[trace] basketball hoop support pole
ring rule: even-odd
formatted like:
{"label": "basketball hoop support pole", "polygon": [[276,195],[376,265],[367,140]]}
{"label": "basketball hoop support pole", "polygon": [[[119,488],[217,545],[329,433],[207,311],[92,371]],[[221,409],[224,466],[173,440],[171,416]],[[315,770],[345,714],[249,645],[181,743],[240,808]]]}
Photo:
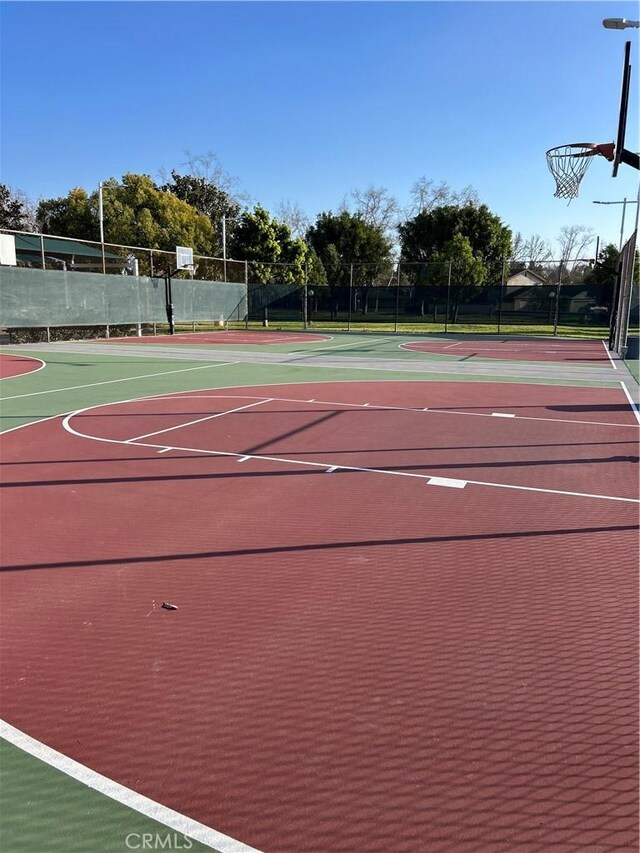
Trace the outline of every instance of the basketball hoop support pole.
{"label": "basketball hoop support pole", "polygon": [[172,272],[169,267],[167,275],[165,277],[165,294],[166,310],[169,327],[169,331],[172,336],[175,332],[174,317],[174,308],[172,300],[172,278],[179,270],[178,268]]}

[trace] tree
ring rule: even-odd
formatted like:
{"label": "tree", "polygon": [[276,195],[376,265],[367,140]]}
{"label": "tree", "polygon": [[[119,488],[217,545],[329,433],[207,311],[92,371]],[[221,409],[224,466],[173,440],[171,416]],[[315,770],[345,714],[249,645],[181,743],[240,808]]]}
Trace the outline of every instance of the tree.
{"label": "tree", "polygon": [[5,184],[0,183],[0,227],[7,229],[19,231],[26,230],[30,230],[30,213],[28,200],[20,193],[13,190]]}
{"label": "tree", "polygon": [[363,285],[369,281],[373,270],[382,267],[391,268],[391,242],[383,233],[381,228],[367,223],[361,214],[354,214],[344,211],[336,215],[330,212],[322,212],[307,232],[307,241],[321,259],[330,285],[338,285],[349,286],[351,279],[351,267],[353,263],[353,280],[355,284]]}
{"label": "tree", "polygon": [[308,248],[303,240],[293,238],[287,225],[270,216],[267,210],[257,205],[252,212],[247,211],[241,215],[230,244],[231,252],[236,259],[249,261],[250,279],[264,284],[271,282],[289,284],[303,284]]}
{"label": "tree", "polygon": [[595,234],[591,228],[581,225],[574,225],[570,226],[563,226],[557,239],[560,250],[560,262],[553,267],[552,274],[560,279],[565,284],[582,282],[589,269],[588,250],[595,238]]}
{"label": "tree", "polygon": [[[161,191],[149,176],[126,173],[120,184],[113,178],[103,184],[103,215],[105,239],[111,244],[166,250],[173,253],[177,245],[189,246],[198,254],[211,255],[214,243],[213,229],[209,219],[171,193]],[[38,218],[41,228],[45,233],[96,241],[100,240],[97,191],[89,196],[85,189],[75,188],[64,198],[43,200],[38,207]]]}
{"label": "tree", "polygon": [[37,208],[36,217],[38,228],[42,233],[85,240],[100,240],[97,192],[90,196],[85,189],[79,187],[71,189],[66,197],[47,199],[41,200]]}
{"label": "tree", "polygon": [[457,232],[434,256],[434,271],[430,280],[432,284],[447,285],[451,283],[452,287],[450,293],[450,314],[449,319],[453,322],[457,322],[459,308],[466,298],[473,294],[476,288],[484,283],[487,275],[487,267],[474,253],[468,238]]}
{"label": "tree", "polygon": [[455,205],[459,206],[470,205],[478,206],[480,202],[478,194],[470,185],[457,192],[451,189],[447,182],[443,181],[436,185],[433,180],[422,176],[411,187],[410,194],[412,201],[406,212],[407,218],[413,217],[422,212],[429,212],[438,207],[449,205]]}
{"label": "tree", "polygon": [[222,218],[226,218],[226,226],[227,240],[231,237],[235,224],[236,219],[240,212],[240,204],[236,201],[224,190],[203,176],[189,174],[183,175],[172,169],[171,179],[159,187],[160,191],[170,193],[188,204],[201,214],[206,215],[212,224],[213,232],[212,253],[218,256],[222,255]]}
{"label": "tree", "polygon": [[504,263],[511,253],[511,232],[496,215],[492,213],[486,205],[467,204],[463,206],[448,205],[436,208],[430,212],[424,211],[402,224],[398,228],[401,240],[401,260],[419,262],[435,261],[441,255],[444,248],[457,234],[466,237],[474,257],[482,263],[486,269],[485,280],[500,282]]}
{"label": "tree", "polygon": [[586,274],[584,278],[585,283],[592,284],[599,284],[607,286],[612,286],[616,279],[620,255],[616,246],[612,243],[605,245],[600,251],[596,262]]}
{"label": "tree", "polygon": [[[397,199],[390,195],[387,189],[371,185],[364,190],[358,189],[352,190],[350,194],[356,214],[360,216],[365,223],[379,230],[387,236],[396,228],[400,209]],[[347,204],[346,199],[343,203],[342,210],[347,210]]]}
{"label": "tree", "polygon": [[358,294],[352,294],[360,300],[360,308],[363,314],[367,314],[369,289],[384,280],[386,284],[392,274],[391,241],[385,235],[381,226],[367,223],[361,213],[353,214],[344,210],[337,215],[330,212],[321,213],[307,233],[307,241],[319,256],[326,272],[327,282],[331,290],[332,317],[337,312],[339,299],[337,287],[358,287]]}
{"label": "tree", "polygon": [[581,258],[585,255],[588,248],[594,241],[595,235],[592,229],[582,225],[563,226],[557,239],[560,247],[560,256],[562,261],[566,263],[575,261]]}
{"label": "tree", "polygon": [[422,212],[399,226],[401,245],[401,261],[407,280],[417,288],[414,296],[424,305],[427,286],[448,284],[450,268],[453,287],[450,293],[453,320],[457,317],[460,303],[472,295],[480,284],[487,283],[500,284],[505,264],[512,251],[511,232],[485,205],[476,206],[470,203],[462,206],[446,205]]}
{"label": "tree", "polygon": [[532,268],[551,259],[552,253],[548,244],[540,235],[535,234],[526,240],[521,233],[517,232],[513,237],[512,242],[512,247],[511,260],[515,262],[527,262]]}
{"label": "tree", "polygon": [[307,215],[300,207],[297,203],[293,203],[288,200],[281,200],[276,207],[276,216],[278,220],[288,226],[294,238],[303,238],[310,225],[310,221]]}

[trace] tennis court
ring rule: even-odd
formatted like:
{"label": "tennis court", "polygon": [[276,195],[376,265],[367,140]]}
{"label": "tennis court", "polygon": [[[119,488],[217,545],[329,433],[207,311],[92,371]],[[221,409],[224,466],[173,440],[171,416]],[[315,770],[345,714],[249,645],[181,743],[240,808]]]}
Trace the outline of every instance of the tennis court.
{"label": "tennis court", "polygon": [[[139,347],[86,342],[4,348],[2,358],[37,357],[47,366],[3,384],[2,487],[2,731],[16,767],[27,760],[40,809],[30,815],[32,849],[92,849],[85,832],[97,833],[103,850],[131,850],[127,838],[157,831],[181,833],[195,849],[285,851],[616,850],[637,848],[638,510],[638,390],[626,368],[602,347],[557,340],[543,359],[545,342],[532,342],[526,362],[512,349],[499,357],[514,364],[442,360],[440,348],[411,352],[416,337],[331,339],[324,352],[302,335],[265,352],[265,333],[232,351],[214,334],[211,343],[189,335],[183,348],[152,340]],[[121,809],[106,816],[82,792]],[[51,813],[60,798],[65,822],[52,830]]]}

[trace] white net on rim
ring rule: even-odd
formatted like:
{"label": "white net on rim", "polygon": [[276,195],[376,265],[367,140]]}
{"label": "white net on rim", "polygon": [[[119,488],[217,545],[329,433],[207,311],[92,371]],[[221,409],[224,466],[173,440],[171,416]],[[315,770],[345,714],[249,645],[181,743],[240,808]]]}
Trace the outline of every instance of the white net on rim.
{"label": "white net on rim", "polygon": [[[554,197],[572,200],[578,196],[580,183],[590,164],[596,152],[589,147],[575,144],[552,148],[546,152],[547,164],[556,182],[556,190]],[[582,152],[576,152],[575,148],[583,148]]]}

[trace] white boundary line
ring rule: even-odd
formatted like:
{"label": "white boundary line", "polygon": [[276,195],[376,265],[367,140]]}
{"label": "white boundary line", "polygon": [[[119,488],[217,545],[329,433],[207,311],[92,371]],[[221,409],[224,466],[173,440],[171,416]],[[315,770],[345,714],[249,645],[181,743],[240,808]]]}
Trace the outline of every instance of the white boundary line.
{"label": "white boundary line", "polygon": [[27,355],[17,352],[0,352],[0,358],[3,356],[9,358],[13,356],[20,358],[28,359],[41,362],[40,367],[39,367],[26,373],[15,374],[10,376],[0,377],[0,381],[5,381],[18,378],[22,376],[29,376],[34,374],[45,368],[47,365],[45,361],[41,358]]}
{"label": "white boundary line", "polygon": [[602,342],[606,353],[614,369],[617,370],[617,366],[614,361],[607,346],[605,341],[603,339]]}
{"label": "white boundary line", "polygon": [[630,394],[624,381],[620,379],[620,383],[634,414],[637,421],[640,425],[640,412],[636,404],[633,400]]}
{"label": "white boundary line", "polygon": [[58,418],[62,418],[66,415],[72,413],[68,411],[64,412],[25,423],[17,426],[11,427],[0,432],[0,442],[3,437],[9,433],[45,422],[51,420]]}
{"label": "white boundary line", "polygon": [[95,387],[103,385],[149,378],[192,371],[233,365],[239,362],[216,362],[199,366],[156,373],[115,379],[81,385],[58,388],[5,397],[0,400],[1,403],[10,400],[42,395]]}
{"label": "white boundary line", "polygon": [[36,740],[3,720],[0,720],[0,736],[28,754],[83,784],[89,788],[175,831],[223,853],[260,853],[256,849],[238,841],[130,789]]}
{"label": "white boundary line", "polygon": [[[269,455],[248,454],[231,451],[212,450],[174,445],[159,444],[101,437],[82,433],[71,426],[71,420],[77,415],[81,415],[101,406],[91,406],[68,414],[62,422],[63,428],[71,434],[84,439],[106,443],[150,448],[156,450],[170,450],[239,459],[239,458],[281,463],[333,471],[337,470],[389,475],[423,480],[442,479],[439,475],[427,473],[420,474],[379,468],[334,464],[330,462],[316,462]],[[607,495],[527,486],[465,479],[466,483],[482,486],[549,494],[555,494],[604,500],[640,504],[638,499]],[[278,401],[273,396],[271,401]],[[105,405],[116,405],[112,403]]]}

